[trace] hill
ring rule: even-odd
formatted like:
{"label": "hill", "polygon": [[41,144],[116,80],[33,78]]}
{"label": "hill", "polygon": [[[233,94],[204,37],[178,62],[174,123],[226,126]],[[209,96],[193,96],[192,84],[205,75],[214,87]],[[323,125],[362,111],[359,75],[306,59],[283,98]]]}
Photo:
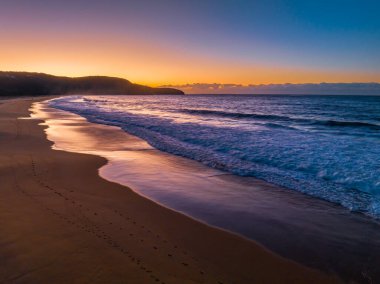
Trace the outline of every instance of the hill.
{"label": "hill", "polygon": [[185,93],[175,88],[154,88],[132,83],[125,79],[113,77],[99,76],[78,77],[76,78],[55,76],[42,73],[16,72],[0,72],[0,96],[34,96],[57,95],[62,95],[79,93],[83,94],[122,95],[151,95],[170,94],[181,95]]}

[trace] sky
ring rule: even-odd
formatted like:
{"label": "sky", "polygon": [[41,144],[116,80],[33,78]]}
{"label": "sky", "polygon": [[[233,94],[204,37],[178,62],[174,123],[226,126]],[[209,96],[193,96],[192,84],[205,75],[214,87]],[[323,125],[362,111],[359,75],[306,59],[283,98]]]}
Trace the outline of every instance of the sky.
{"label": "sky", "polygon": [[123,0],[68,0],[64,1],[48,0],[0,0],[0,71],[33,71],[68,76],[105,75],[122,77],[134,82],[153,86],[197,84],[235,84],[239,85],[336,82],[342,83],[357,82],[380,82],[380,0],[307,0],[217,0],[139,0],[133,1]]}

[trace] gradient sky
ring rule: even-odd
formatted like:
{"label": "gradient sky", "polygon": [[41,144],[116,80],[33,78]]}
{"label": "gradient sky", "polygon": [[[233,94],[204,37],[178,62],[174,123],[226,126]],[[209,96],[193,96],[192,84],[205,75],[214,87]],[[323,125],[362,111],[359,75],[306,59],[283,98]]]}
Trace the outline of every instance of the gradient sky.
{"label": "gradient sky", "polygon": [[147,0],[125,1],[110,0],[106,1],[94,0],[59,1],[51,0],[0,0],[0,70],[19,71],[35,71],[67,76],[104,75],[124,77],[134,82],[152,85],[198,83],[229,83],[242,84],[344,82],[380,82],[380,0],[353,1],[349,0],[266,0],[258,1],[250,0]]}

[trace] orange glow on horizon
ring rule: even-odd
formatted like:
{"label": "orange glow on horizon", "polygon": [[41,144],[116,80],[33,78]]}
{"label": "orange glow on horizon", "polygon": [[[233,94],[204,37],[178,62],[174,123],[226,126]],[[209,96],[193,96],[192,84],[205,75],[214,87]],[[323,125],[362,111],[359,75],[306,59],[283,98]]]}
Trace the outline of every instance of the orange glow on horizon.
{"label": "orange glow on horizon", "polygon": [[252,84],[310,83],[331,82],[379,82],[380,74],[366,71],[324,70],[294,68],[282,66],[275,66],[242,62],[236,62],[228,59],[222,60],[208,56],[183,51],[179,48],[170,48],[164,44],[159,44],[141,40],[128,39],[123,42],[93,38],[86,38],[76,37],[51,40],[41,37],[25,36],[6,41],[0,47],[0,70],[5,71],[18,71],[41,72],[55,75],[75,77],[94,75],[101,75],[121,77],[136,83],[153,86],[168,85],[176,85],[190,83],[230,83],[247,85]]}

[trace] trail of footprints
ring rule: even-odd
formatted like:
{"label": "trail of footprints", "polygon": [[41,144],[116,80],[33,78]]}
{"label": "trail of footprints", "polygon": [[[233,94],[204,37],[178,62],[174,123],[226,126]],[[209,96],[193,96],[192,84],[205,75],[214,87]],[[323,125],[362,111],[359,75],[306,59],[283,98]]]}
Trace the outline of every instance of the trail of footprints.
{"label": "trail of footprints", "polygon": [[[141,259],[132,254],[132,252],[117,242],[109,235],[97,225],[90,221],[86,215],[82,214],[82,222],[74,221],[70,218],[48,207],[32,195],[23,190],[15,180],[15,185],[17,189],[30,198],[31,198],[45,209],[64,221],[82,230],[87,232],[104,241],[111,247],[118,250],[130,259],[130,261],[138,266],[140,270],[149,275],[152,280],[156,283],[166,284],[166,282],[162,281],[154,272],[145,265]],[[198,268],[199,268],[199,263],[197,259],[189,255],[187,251],[181,249],[176,245],[170,244],[168,240],[162,238],[159,234],[155,234],[154,232],[143,225],[139,225],[135,220],[115,209],[112,212],[117,215],[123,220],[132,224],[138,229],[152,235],[156,239],[176,252],[176,254],[170,251],[165,254],[173,261],[181,261],[178,263],[187,269],[191,265],[184,261],[179,260],[180,256],[176,257],[179,253],[184,257],[189,257],[195,262]],[[99,216],[98,212],[90,212],[93,211],[82,204],[72,199],[66,194],[64,194],[44,182],[37,173],[36,164],[31,156],[32,171],[37,183],[44,189],[60,197],[77,208],[81,211],[85,211],[95,216]],[[206,274],[203,269],[199,269],[199,274],[205,281]],[[158,251],[161,249],[155,245],[151,247],[153,251]],[[62,188],[68,193],[74,193],[73,189]],[[131,232],[128,234],[131,238],[137,236]],[[223,284],[225,283],[217,280],[216,284]],[[115,226],[117,225],[110,222],[107,224]],[[140,243],[144,243],[144,239],[140,239]],[[119,226],[119,230],[124,230],[124,228]]]}

